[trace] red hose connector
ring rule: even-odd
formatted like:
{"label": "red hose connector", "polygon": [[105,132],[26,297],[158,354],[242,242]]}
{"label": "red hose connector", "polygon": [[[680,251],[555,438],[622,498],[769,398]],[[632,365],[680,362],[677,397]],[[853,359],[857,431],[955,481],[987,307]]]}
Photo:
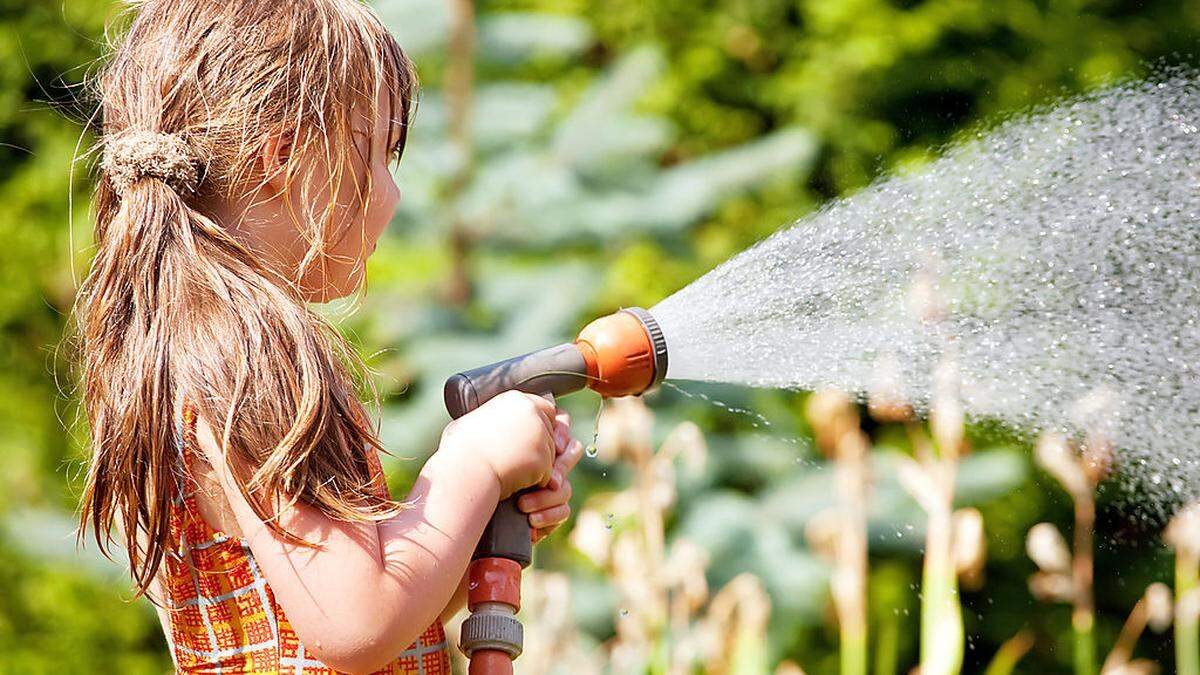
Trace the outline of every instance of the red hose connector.
{"label": "red hose connector", "polygon": [[480,603],[491,602],[499,602],[509,605],[516,611],[520,608],[521,565],[509,559],[492,557],[473,560],[468,569],[468,608],[473,611]]}
{"label": "red hose connector", "polygon": [[470,675],[510,675],[514,672],[512,662],[523,650],[523,628],[515,616],[520,607],[521,565],[515,561],[496,557],[487,557],[473,560],[468,569],[468,604],[471,614],[462,625],[459,648],[470,658]]}

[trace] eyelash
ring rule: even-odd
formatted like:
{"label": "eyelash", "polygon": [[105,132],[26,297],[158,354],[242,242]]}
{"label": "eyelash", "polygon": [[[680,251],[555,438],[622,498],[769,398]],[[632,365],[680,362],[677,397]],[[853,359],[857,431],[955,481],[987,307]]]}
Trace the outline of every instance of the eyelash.
{"label": "eyelash", "polygon": [[[388,150],[388,155],[387,155],[389,163],[399,162],[401,158],[404,149],[402,143],[398,143]],[[356,134],[366,136],[366,134],[360,131],[355,131]]]}

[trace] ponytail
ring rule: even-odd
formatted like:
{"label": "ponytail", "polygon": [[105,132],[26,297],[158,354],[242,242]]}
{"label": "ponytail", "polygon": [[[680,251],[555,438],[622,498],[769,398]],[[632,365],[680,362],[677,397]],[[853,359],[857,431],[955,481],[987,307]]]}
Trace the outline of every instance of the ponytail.
{"label": "ponytail", "polygon": [[[143,6],[100,84],[104,129],[95,203],[95,258],[78,296],[77,314],[83,359],[82,390],[91,433],[92,456],[82,501],[80,537],[89,530],[106,556],[113,541],[111,525],[118,522],[139,596],[151,585],[169,544],[169,513],[179,477],[178,411],[185,403],[212,424],[234,481],[260,519],[282,537],[305,544],[278,526],[278,511],[302,501],[335,519],[358,521],[389,518],[404,506],[381,495],[368,453],[382,448],[354,386],[363,366],[345,340],[306,305],[296,284],[265,265],[200,207],[207,197],[230,194],[251,165],[255,140],[290,120],[313,126],[297,142],[325,143],[331,157],[351,145],[350,110],[365,103],[374,106],[374,91],[392,86],[401,142],[415,80],[410,63],[373,14],[359,3],[346,0],[304,0],[280,5],[272,0],[233,0],[221,4],[163,0]],[[246,28],[236,22],[258,21],[254,34],[266,44],[288,44],[288,50],[246,48]],[[300,83],[312,96],[288,96]],[[221,68],[200,67],[226,58]]]}

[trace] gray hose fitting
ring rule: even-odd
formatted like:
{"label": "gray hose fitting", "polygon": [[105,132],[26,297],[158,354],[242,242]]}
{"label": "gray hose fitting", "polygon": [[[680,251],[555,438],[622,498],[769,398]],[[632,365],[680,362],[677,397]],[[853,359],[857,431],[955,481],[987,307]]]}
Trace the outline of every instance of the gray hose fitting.
{"label": "gray hose fitting", "polygon": [[523,626],[515,616],[513,608],[507,604],[496,602],[481,603],[462,624],[460,635],[460,650],[469,657],[475,650],[486,649],[503,651],[515,660],[523,651]]}

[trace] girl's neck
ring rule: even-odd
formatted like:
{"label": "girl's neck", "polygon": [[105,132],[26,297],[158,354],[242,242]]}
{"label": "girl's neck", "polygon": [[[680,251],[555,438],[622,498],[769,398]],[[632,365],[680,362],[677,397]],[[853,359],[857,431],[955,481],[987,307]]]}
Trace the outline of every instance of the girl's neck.
{"label": "girl's neck", "polygon": [[293,286],[298,286],[297,273],[308,245],[283,211],[280,198],[265,195],[263,190],[258,190],[239,200],[211,199],[200,205],[204,213],[254,255],[258,262],[276,275],[278,281]]}

